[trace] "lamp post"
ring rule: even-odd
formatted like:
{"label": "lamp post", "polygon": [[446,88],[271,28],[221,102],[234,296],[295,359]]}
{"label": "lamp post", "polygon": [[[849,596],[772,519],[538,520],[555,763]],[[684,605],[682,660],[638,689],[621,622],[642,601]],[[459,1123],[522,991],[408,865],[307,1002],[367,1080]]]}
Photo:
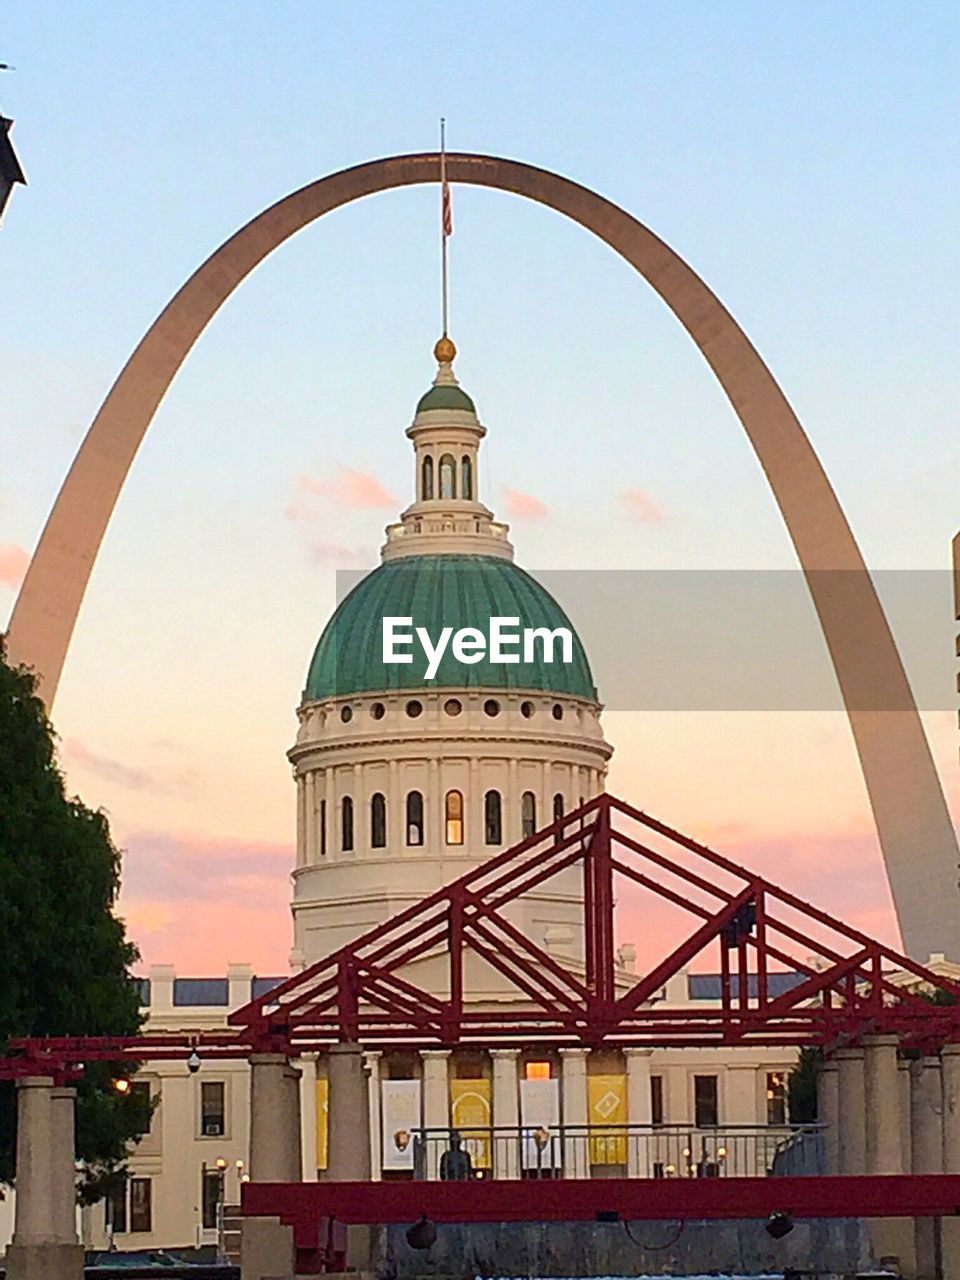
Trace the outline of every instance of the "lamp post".
{"label": "lamp post", "polygon": [[218,1172],[218,1182],[216,1212],[217,1249],[217,1264],[226,1263],[224,1209],[225,1205],[225,1186],[226,1172],[228,1161],[221,1157],[216,1162],[216,1168]]}

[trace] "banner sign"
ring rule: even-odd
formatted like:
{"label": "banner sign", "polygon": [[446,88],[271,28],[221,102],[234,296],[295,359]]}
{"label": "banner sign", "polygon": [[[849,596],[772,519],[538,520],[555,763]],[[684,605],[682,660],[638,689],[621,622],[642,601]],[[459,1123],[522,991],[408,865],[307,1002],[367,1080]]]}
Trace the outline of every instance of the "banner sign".
{"label": "banner sign", "polygon": [[421,1127],[421,1082],[416,1079],[383,1079],[381,1083],[382,1150],[382,1170],[412,1170],[414,1166],[414,1131]]}
{"label": "banner sign", "polygon": [[598,1132],[592,1127],[625,1124],[627,1120],[627,1084],[625,1075],[588,1075],[588,1111],[591,1133],[589,1145],[591,1165],[627,1164],[627,1138],[625,1129],[600,1128]]}
{"label": "banner sign", "polygon": [[520,1080],[520,1104],[522,1135],[522,1158],[523,1168],[528,1170],[561,1168],[562,1156],[559,1128],[560,1116],[559,1080],[554,1078],[539,1080]]}
{"label": "banner sign", "polygon": [[328,1134],[329,1128],[328,1115],[329,1093],[329,1083],[327,1078],[318,1076],[316,1080],[316,1133],[317,1167],[318,1171],[325,1171],[328,1166]]}
{"label": "banner sign", "polygon": [[460,1133],[465,1149],[470,1153],[474,1169],[488,1169],[492,1168],[491,1149],[491,1080],[482,1078],[474,1079],[450,1079],[451,1126]]}

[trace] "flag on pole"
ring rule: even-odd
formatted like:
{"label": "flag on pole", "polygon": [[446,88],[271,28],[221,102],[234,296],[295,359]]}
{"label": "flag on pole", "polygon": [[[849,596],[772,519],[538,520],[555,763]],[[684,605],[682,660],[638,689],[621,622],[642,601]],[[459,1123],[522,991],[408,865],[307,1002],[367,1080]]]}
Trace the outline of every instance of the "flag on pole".
{"label": "flag on pole", "polygon": [[453,234],[452,209],[451,195],[446,173],[445,126],[445,119],[441,118],[440,125],[440,150],[441,172],[442,202],[442,235],[444,240]]}
{"label": "flag on pole", "polygon": [[444,177],[442,189],[442,229],[444,237],[448,237],[452,235],[453,231],[452,210],[452,203],[449,185]]}

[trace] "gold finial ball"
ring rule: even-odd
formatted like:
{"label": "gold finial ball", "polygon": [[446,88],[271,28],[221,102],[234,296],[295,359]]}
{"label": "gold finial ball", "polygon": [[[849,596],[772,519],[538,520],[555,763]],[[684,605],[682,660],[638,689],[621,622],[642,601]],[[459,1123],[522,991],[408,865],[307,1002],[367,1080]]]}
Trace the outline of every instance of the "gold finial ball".
{"label": "gold finial ball", "polygon": [[438,363],[445,364],[452,363],[455,358],[457,353],[457,349],[453,341],[445,334],[437,342],[434,349],[434,355]]}

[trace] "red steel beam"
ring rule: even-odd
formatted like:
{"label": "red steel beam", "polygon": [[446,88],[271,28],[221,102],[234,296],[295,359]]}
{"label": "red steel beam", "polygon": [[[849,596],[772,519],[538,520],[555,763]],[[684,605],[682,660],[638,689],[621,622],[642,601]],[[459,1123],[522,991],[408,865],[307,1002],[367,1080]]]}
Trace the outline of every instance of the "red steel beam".
{"label": "red steel beam", "polygon": [[765,1219],[773,1212],[787,1213],[796,1218],[840,1218],[929,1217],[954,1215],[960,1202],[960,1174],[871,1175],[816,1177],[749,1177],[573,1180],[569,1179],[482,1180],[468,1183],[412,1181],[385,1182],[243,1183],[241,1190],[241,1212],[246,1216],[274,1216],[294,1226],[297,1247],[315,1247],[308,1238],[320,1222],[331,1218],[347,1224],[410,1224],[425,1214],[435,1223],[587,1221],[615,1213],[625,1221]]}

